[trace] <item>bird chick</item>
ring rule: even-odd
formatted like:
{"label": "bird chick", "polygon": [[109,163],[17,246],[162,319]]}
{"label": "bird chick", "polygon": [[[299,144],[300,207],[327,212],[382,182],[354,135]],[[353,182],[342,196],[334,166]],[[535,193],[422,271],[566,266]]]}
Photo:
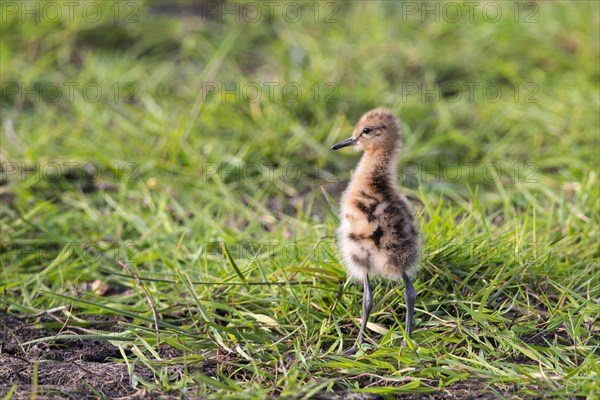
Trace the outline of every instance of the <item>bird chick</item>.
{"label": "bird chick", "polygon": [[405,197],[398,190],[396,167],[402,144],[401,131],[399,121],[389,110],[378,108],[364,114],[355,127],[351,137],[333,146],[333,151],[348,146],[365,151],[341,200],[340,216],[341,222],[337,234],[341,255],[350,275],[364,284],[363,315],[360,331],[357,340],[347,354],[355,354],[362,342],[367,323],[373,304],[373,297],[369,276],[381,276],[393,279],[402,278],[405,286],[406,316],[406,335],[411,337],[416,291],[407,274],[419,259],[419,240],[411,209]]}

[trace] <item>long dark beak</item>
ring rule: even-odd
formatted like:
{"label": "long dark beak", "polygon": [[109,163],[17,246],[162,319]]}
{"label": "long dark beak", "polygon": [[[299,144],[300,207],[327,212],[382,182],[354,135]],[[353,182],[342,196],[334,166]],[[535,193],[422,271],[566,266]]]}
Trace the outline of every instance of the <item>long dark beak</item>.
{"label": "long dark beak", "polygon": [[335,150],[352,145],[357,142],[357,139],[351,137],[341,142],[336,144],[331,147],[332,150]]}

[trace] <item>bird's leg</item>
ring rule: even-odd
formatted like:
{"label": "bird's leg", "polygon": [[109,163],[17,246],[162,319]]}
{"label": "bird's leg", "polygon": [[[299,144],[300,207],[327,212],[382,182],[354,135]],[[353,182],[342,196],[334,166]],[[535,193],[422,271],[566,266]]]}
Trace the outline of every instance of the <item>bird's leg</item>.
{"label": "bird's leg", "polygon": [[367,274],[364,280],[363,307],[363,313],[362,317],[361,328],[357,340],[354,344],[352,348],[346,351],[345,354],[350,355],[354,354],[358,351],[359,347],[363,342],[364,333],[366,329],[367,322],[373,306],[373,296],[370,281]]}
{"label": "bird's leg", "polygon": [[361,328],[357,339],[358,345],[362,345],[363,341],[363,337],[366,330],[367,323],[373,306],[373,296],[370,281],[367,274],[365,278],[364,283],[363,306],[363,316],[361,324]]}
{"label": "bird's leg", "polygon": [[[405,286],[404,292],[407,312],[406,317],[406,321],[405,330],[408,337],[411,338],[412,336],[413,318],[415,301],[416,299],[416,291],[414,287],[407,274],[404,272],[402,276]],[[406,339],[403,343],[406,344]]]}

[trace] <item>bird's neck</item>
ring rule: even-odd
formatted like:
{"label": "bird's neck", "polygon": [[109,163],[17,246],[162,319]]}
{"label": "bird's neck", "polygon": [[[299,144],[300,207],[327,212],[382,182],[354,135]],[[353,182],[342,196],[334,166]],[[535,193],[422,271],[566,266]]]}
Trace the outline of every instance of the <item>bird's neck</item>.
{"label": "bird's neck", "polygon": [[397,163],[399,156],[399,150],[393,150],[391,151],[369,152],[364,153],[358,165],[355,173],[356,177],[355,181],[360,184],[372,187],[376,190],[382,186],[389,188],[397,188]]}

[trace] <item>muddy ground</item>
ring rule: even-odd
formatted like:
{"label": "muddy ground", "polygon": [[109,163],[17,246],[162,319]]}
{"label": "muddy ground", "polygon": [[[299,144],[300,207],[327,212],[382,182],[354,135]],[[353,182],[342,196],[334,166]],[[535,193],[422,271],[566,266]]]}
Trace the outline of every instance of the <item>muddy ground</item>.
{"label": "muddy ground", "polygon": [[[53,336],[58,333],[36,327],[37,318],[23,319],[0,312],[0,399],[13,390],[12,399],[31,399],[34,392],[36,400],[49,399],[93,399],[105,397],[116,399],[184,399],[205,398],[204,394],[191,392],[149,393],[139,384],[136,389],[132,384],[127,364],[116,361],[122,358],[119,349],[106,341],[94,340],[50,340],[32,344],[25,344],[29,340]],[[452,399],[484,400],[497,399],[496,395],[484,391],[482,382],[460,382],[446,388],[452,394],[444,393],[397,396],[398,399],[427,399],[431,400]],[[380,396],[365,394],[324,393],[315,395],[314,399],[367,400],[384,399]],[[135,376],[149,382],[153,382],[154,376],[150,369],[138,363],[135,367]],[[107,319],[103,321],[93,321],[98,329],[109,330],[116,325],[118,321]],[[180,355],[176,350],[162,347],[159,353],[164,360]],[[194,367],[209,375],[214,366],[205,365]],[[184,365],[174,365],[172,371],[183,370]],[[61,333],[77,333],[64,328]]]}
{"label": "muddy ground", "polygon": [[[22,345],[29,340],[55,335],[57,333],[33,327],[33,324],[9,315],[0,315],[0,395],[5,395],[17,384],[13,399],[29,398],[36,383],[37,399],[50,398],[97,398],[100,392],[114,398],[133,395],[138,391],[132,387],[126,363],[110,361],[114,358],[121,358],[118,348],[105,341],[76,340],[43,342],[34,344]],[[136,368],[137,373],[151,379],[152,374],[142,366]],[[37,368],[37,382],[32,378]]]}

